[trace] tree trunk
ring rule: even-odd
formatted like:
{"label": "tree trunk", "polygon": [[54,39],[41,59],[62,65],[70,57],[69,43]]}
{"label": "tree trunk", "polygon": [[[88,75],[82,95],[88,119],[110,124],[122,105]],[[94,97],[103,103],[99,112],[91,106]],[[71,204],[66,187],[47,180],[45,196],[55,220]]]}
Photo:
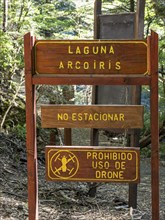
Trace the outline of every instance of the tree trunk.
{"label": "tree trunk", "polygon": [[8,16],[8,0],[4,0],[3,3],[3,21],[2,28],[3,32],[6,32],[7,30]]}

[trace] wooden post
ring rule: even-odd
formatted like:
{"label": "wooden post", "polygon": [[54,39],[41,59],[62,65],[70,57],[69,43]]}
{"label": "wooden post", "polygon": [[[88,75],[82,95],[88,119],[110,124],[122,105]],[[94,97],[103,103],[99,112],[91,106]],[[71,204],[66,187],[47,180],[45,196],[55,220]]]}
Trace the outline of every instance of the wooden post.
{"label": "wooden post", "polygon": [[143,39],[144,37],[144,14],[145,4],[146,0],[137,0],[136,12],[135,25],[135,39]]}
{"label": "wooden post", "polygon": [[38,181],[37,162],[37,156],[36,135],[36,106],[35,91],[35,87],[32,83],[32,72],[33,68],[32,63],[32,48],[34,44],[35,38],[29,33],[27,33],[24,37],[24,47],[25,69],[25,77],[26,99],[26,138],[27,160],[28,182],[28,196],[29,216],[29,220],[37,220],[38,218]]}
{"label": "wooden post", "polygon": [[[94,39],[99,39],[100,31],[99,29],[100,27],[98,20],[100,18],[97,16],[101,14],[102,4],[102,0],[95,0],[94,7]],[[90,138],[90,145],[92,146],[96,146],[98,145],[99,131],[98,129],[91,129]],[[93,104],[97,103],[96,99],[97,100],[96,96],[97,92],[96,93],[97,87],[98,86],[93,86],[92,89],[92,104]],[[96,191],[96,187],[95,189],[93,186],[94,192],[91,196],[95,196]]]}
{"label": "wooden post", "polygon": [[72,132],[71,128],[65,128],[64,131],[64,144],[66,145],[70,145],[71,147],[72,143]]}
{"label": "wooden post", "polygon": [[[125,32],[126,25],[125,27],[123,23],[123,29],[121,26],[116,32],[113,30],[115,26],[108,25],[108,23],[106,23],[106,25],[107,29],[103,31],[104,30],[101,31],[103,25],[101,22],[101,2],[103,1],[97,0],[95,2],[94,23],[94,37],[95,39],[104,38],[109,39],[107,38],[116,39],[143,39],[144,29],[144,18],[145,0],[137,0],[136,13],[127,15],[127,22],[129,29],[128,28]],[[129,102],[132,104],[140,104],[141,98],[141,87],[139,86],[131,86],[133,87],[129,87],[129,91],[130,97]],[[129,206],[135,208],[137,208],[137,184],[130,183],[129,186]],[[105,99],[105,95],[104,93],[103,86],[93,86],[93,95],[92,93],[93,100],[92,98],[93,103],[98,103],[99,101],[99,93],[101,94],[102,93],[104,97],[101,101]],[[140,131],[136,131],[134,130],[130,140],[130,146],[134,146],[138,147],[139,145],[139,135]],[[99,135],[98,130],[94,129],[92,129],[91,134],[91,145],[98,145],[99,139]],[[109,22],[111,21],[116,22],[116,23],[120,21],[120,26],[122,22],[122,20],[120,13],[119,15],[116,15],[116,21],[112,20],[112,21],[110,15],[109,18]],[[118,88],[118,95],[121,90],[121,88],[125,88],[120,86]],[[106,14],[107,18],[107,22],[108,21],[108,17]],[[114,104],[114,100],[112,99],[113,100],[113,104]],[[108,93],[108,88],[107,91]],[[108,105],[107,101],[106,102]]]}
{"label": "wooden post", "polygon": [[[143,39],[144,37],[144,18],[145,4],[145,0],[137,0],[136,12],[135,21],[135,39]],[[129,184],[129,205],[130,207],[137,208],[137,184]],[[140,105],[141,103],[141,86],[133,86],[132,93],[132,104],[136,104]],[[133,146],[140,147],[139,145],[140,135],[140,131],[139,129],[137,130],[133,130],[133,134],[131,135],[130,142],[130,146]]]}
{"label": "wooden post", "polygon": [[150,101],[151,111],[151,176],[152,196],[152,220],[159,220],[159,129],[158,102],[158,36],[155,32],[151,31],[151,38],[150,36],[148,40],[149,48],[149,68],[151,75],[151,80],[150,93],[151,97]]}
{"label": "wooden post", "polygon": [[99,25],[98,18],[99,20],[98,15],[102,14],[101,13],[102,4],[102,0],[95,0],[94,7],[94,39],[99,39],[100,32],[99,34],[100,30],[99,29],[100,26]]}

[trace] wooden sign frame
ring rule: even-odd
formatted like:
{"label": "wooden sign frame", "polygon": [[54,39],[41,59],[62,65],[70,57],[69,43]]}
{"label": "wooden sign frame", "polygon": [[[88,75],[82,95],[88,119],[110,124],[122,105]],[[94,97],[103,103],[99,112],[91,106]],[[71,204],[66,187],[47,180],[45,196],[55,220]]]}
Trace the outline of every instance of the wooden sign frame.
{"label": "wooden sign frame", "polygon": [[144,75],[148,74],[147,51],[147,44],[145,40],[120,40],[116,41],[104,40],[74,40],[70,41],[64,40],[56,40],[52,41],[44,40],[40,40],[35,43],[34,47],[35,73],[38,74],[55,75],[53,76],[64,74],[82,75],[86,74],[87,75],[103,75],[132,74],[144,74]]}
{"label": "wooden sign frame", "polygon": [[81,105],[41,105],[41,123],[43,128],[57,128],[55,127],[62,128],[121,128],[126,129],[133,128],[137,129],[138,128],[143,128],[143,120],[144,110],[143,106],[139,105],[87,105],[89,106]]}
{"label": "wooden sign frame", "polygon": [[151,176],[152,198],[152,220],[159,220],[159,137],[158,114],[158,36],[155,32],[151,31],[151,35],[147,39],[148,61],[148,71],[150,75],[112,75],[100,76],[102,75],[93,76],[73,75],[72,77],[68,75],[61,75],[56,77],[49,75],[42,74],[38,75],[34,74],[34,45],[36,40],[35,37],[28,33],[24,36],[24,48],[25,70],[26,103],[26,139],[27,159],[28,181],[28,198],[29,216],[29,220],[34,220],[38,219],[38,185],[37,154],[36,131],[36,102],[35,93],[36,91],[35,86],[39,84],[56,85],[77,85],[75,84],[84,85],[146,85],[150,86],[151,99],[150,103],[151,109]]}
{"label": "wooden sign frame", "polygon": [[62,146],[46,146],[45,154],[46,164],[46,179],[49,181],[72,181],[95,182],[105,182],[128,183],[140,183],[140,153],[139,148],[124,147],[105,147],[103,146],[99,148],[94,146]]}

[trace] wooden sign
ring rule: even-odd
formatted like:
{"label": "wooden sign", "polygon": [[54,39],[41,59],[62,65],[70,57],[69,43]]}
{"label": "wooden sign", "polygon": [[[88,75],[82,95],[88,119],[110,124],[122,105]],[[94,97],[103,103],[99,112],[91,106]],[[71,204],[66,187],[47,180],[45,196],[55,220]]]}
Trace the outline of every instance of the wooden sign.
{"label": "wooden sign", "polygon": [[140,164],[139,153],[139,149],[135,148],[108,148],[103,147],[99,148],[89,147],[58,147],[46,146],[46,179],[52,181],[81,181],[104,182],[139,182],[140,178],[139,171]]}
{"label": "wooden sign", "polygon": [[100,41],[95,40],[87,41],[50,41],[45,41],[36,41],[34,48],[35,52],[35,73],[40,74],[85,74],[89,75],[94,74],[106,74],[104,75],[113,74],[147,74],[148,70],[147,65],[147,45],[146,41],[125,40],[111,41],[106,40]]}
{"label": "wooden sign", "polygon": [[41,119],[43,128],[54,128],[58,127],[65,128],[143,128],[143,106],[135,106],[131,105],[127,106],[121,105],[112,106],[92,105],[85,106],[83,105],[79,106],[71,105],[45,105],[41,107]]}

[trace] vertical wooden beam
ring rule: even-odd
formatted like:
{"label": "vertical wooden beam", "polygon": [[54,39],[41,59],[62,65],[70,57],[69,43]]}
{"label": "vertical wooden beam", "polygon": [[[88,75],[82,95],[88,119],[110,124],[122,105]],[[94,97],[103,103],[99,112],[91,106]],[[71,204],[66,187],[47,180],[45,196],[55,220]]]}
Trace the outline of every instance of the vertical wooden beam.
{"label": "vertical wooden beam", "polygon": [[[145,4],[145,0],[137,0],[136,10],[135,21],[135,39],[143,39],[144,37],[144,22]],[[135,208],[137,208],[137,184],[129,184],[129,206]],[[132,104],[140,105],[141,103],[141,86],[133,86],[132,89]],[[132,136],[131,134],[130,142],[130,146],[137,147],[139,147],[140,132],[139,128],[138,130],[134,130]]]}
{"label": "vertical wooden beam", "polygon": [[[99,15],[101,14],[102,6],[102,0],[95,0],[94,5],[94,39],[100,39],[100,28]],[[93,86],[92,89],[92,103],[95,104],[97,99],[97,93],[96,89],[97,91],[97,86]],[[92,132],[93,134],[93,131]],[[91,136],[92,138],[92,135]]]}
{"label": "vertical wooden beam", "polygon": [[[94,39],[100,39],[100,27],[99,16],[102,12],[102,0],[95,0],[94,7]],[[93,146],[98,146],[99,140],[99,130],[97,129],[91,129],[90,134],[90,145]],[[98,185],[95,183],[88,183],[89,188],[88,195],[91,197],[95,197],[97,189],[96,186]],[[92,104],[96,104],[97,102],[97,94],[98,94],[97,90],[98,86],[94,85],[96,86],[92,86]]]}
{"label": "vertical wooden beam", "polygon": [[98,19],[99,19],[98,15],[101,14],[102,2],[102,0],[95,0],[94,7],[94,39],[99,39],[100,38],[99,35],[100,35],[99,24]]}
{"label": "vertical wooden beam", "polygon": [[56,134],[54,130],[51,130],[50,133],[50,145],[56,145]]}
{"label": "vertical wooden beam", "polygon": [[72,129],[70,128],[65,128],[64,131],[64,144],[67,145],[71,146],[72,144]]}
{"label": "vertical wooden beam", "polygon": [[28,182],[28,200],[29,216],[29,220],[37,220],[38,218],[38,181],[37,162],[37,155],[36,134],[36,106],[35,91],[35,87],[32,83],[32,73],[33,69],[32,62],[32,48],[34,44],[35,40],[35,38],[29,33],[27,33],[24,37],[24,49],[25,71],[25,78],[26,100],[26,140],[27,160]]}
{"label": "vertical wooden beam", "polygon": [[160,216],[159,215],[159,125],[158,104],[158,34],[152,31],[151,32],[151,38],[150,36],[148,40],[149,48],[149,69],[151,76],[151,82],[150,91],[151,99],[150,97],[151,119],[151,177],[152,197],[152,220],[159,220]]}
{"label": "vertical wooden beam", "polygon": [[[100,13],[101,15],[102,7],[102,0],[95,0],[94,7],[94,39],[99,39],[100,37],[100,31],[99,18]],[[96,146],[98,145],[99,131],[98,129],[91,129],[90,136],[90,145],[92,146]],[[97,103],[97,86],[92,86],[92,104],[93,104]]]}
{"label": "vertical wooden beam", "polygon": [[143,39],[144,37],[144,19],[145,9],[144,11],[145,7],[145,0],[139,0],[137,1],[136,12],[135,27],[135,39]]}

